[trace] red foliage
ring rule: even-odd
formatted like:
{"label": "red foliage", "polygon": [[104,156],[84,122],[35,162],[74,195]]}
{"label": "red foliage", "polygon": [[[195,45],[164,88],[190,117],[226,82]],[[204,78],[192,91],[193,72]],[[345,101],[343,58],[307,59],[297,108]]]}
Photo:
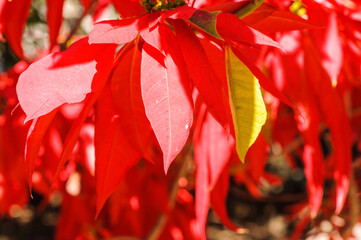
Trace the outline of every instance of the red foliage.
{"label": "red foliage", "polygon": [[[97,19],[109,4],[113,4],[122,19],[97,22],[90,34],[71,44],[66,50],[49,54],[36,61],[25,59],[21,41],[31,2],[26,0],[0,0],[0,32],[20,61],[0,76],[0,215],[7,215],[14,204],[24,206],[29,200],[26,185],[45,196],[45,203],[55,189],[63,198],[56,239],[94,239],[121,236],[155,239],[206,239],[206,224],[210,205],[225,226],[234,231],[243,231],[228,219],[226,204],[230,177],[237,184],[243,184],[254,198],[264,198],[260,185],[265,182],[273,186],[282,185],[282,178],[267,172],[266,165],[272,148],[280,146],[284,157],[292,169],[297,165],[294,155],[303,160],[310,211],[301,215],[293,237],[299,239],[304,228],[321,213],[330,214],[323,207],[340,214],[345,206],[351,208],[354,195],[348,196],[352,171],[352,146],[359,145],[361,136],[358,113],[361,66],[361,3],[356,1],[301,1],[268,1],[255,8],[256,1],[242,1],[204,0],[185,2],[181,0],[156,1],[120,0],[81,1],[85,12]],[[250,128],[254,127],[258,118],[230,101],[233,95],[238,94],[236,100],[254,105],[257,100],[251,89],[241,89],[229,79],[229,71],[241,81],[254,81],[244,78],[247,70],[231,70],[226,67],[226,50],[231,51],[263,88],[269,117],[257,139],[245,139],[252,144],[246,156],[237,155],[239,132],[248,131],[259,133],[260,129],[239,129],[238,121],[247,121],[251,115]],[[62,21],[63,0],[48,0],[46,17],[49,31],[49,52],[67,45],[58,41]],[[325,181],[334,180],[334,191],[324,187]],[[290,209],[293,215],[303,211],[295,207]],[[24,113],[18,108],[11,114],[18,101]],[[324,203],[326,192],[332,201]],[[244,115],[235,116],[235,108]],[[322,134],[329,131],[326,140]],[[72,32],[67,40],[73,41]],[[31,120],[31,124],[22,124]]]}

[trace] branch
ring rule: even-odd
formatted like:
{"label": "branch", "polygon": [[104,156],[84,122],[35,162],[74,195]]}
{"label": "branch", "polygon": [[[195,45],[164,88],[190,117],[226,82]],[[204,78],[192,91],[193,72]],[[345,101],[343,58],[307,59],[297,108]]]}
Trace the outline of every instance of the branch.
{"label": "branch", "polygon": [[177,195],[179,188],[179,179],[186,176],[188,172],[189,166],[189,162],[190,162],[192,158],[190,153],[192,149],[191,144],[187,144],[184,150],[184,154],[178,155],[177,160],[181,161],[177,175],[173,181],[171,187],[170,193],[169,195],[169,199],[166,212],[163,212],[159,215],[153,228],[145,239],[146,240],[158,240],[165,227],[168,220],[168,216],[169,212],[173,209],[176,203]]}
{"label": "branch", "polygon": [[79,27],[83,18],[89,13],[90,15],[93,11],[94,6],[97,1],[98,0],[92,0],[91,4],[90,4],[88,12],[86,12],[84,11],[81,16],[74,21],[71,28],[69,33],[67,37],[63,42],[59,44],[60,48],[60,51],[64,51],[67,47],[67,44],[69,40],[70,40],[75,33]]}

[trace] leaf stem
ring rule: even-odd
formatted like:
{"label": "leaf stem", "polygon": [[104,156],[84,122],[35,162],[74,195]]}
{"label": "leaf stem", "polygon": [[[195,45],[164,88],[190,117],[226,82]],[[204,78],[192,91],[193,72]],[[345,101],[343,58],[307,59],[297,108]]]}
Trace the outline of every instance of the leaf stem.
{"label": "leaf stem", "polygon": [[250,2],[242,8],[233,13],[240,19],[245,17],[252,13],[255,10],[260,6],[263,4],[264,0],[253,0]]}

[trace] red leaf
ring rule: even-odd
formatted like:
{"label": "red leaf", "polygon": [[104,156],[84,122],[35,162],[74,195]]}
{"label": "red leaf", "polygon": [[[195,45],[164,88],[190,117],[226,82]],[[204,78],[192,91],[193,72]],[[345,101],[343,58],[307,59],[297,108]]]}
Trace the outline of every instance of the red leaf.
{"label": "red leaf", "polygon": [[281,31],[288,31],[309,28],[319,28],[319,26],[315,25],[308,21],[289,11],[285,10],[281,10],[277,9],[270,5],[266,4],[263,4],[258,8],[251,14],[241,19],[253,28],[259,31],[266,33]]}
{"label": "red leaf", "polygon": [[229,219],[226,207],[226,202],[228,193],[229,185],[229,168],[225,167],[222,172],[222,173],[219,177],[219,179],[214,187],[211,192],[211,204],[213,209],[218,217],[225,226],[231,230],[241,233],[244,231],[244,230],[235,226]]}
{"label": "red leaf", "polygon": [[316,100],[312,90],[308,90],[308,91],[302,94],[307,105],[307,109],[299,109],[302,115],[297,118],[298,122],[298,126],[302,133],[304,144],[303,158],[304,164],[304,170],[307,181],[306,185],[309,197],[310,211],[312,217],[316,217],[322,203],[323,192],[324,178],[324,161],[322,153],[322,148],[320,143],[319,138],[320,115],[319,110],[314,104],[317,100]]}
{"label": "red leaf", "polygon": [[125,133],[126,129],[123,129],[122,124],[123,119],[128,117],[127,115],[121,114],[115,107],[112,100],[110,87],[108,85],[104,90],[97,103],[95,126],[95,152],[96,156],[95,167],[95,171],[97,195],[96,214],[97,216],[108,198],[115,190],[123,179],[130,168],[136,164],[142,155],[129,144],[128,137]]}
{"label": "red leaf", "polygon": [[130,19],[116,20],[111,20],[95,23],[93,30],[89,33],[89,44],[98,43],[106,43],[123,44],[129,42],[133,40],[137,37],[138,33],[138,18],[128,18]]}
{"label": "red leaf", "polygon": [[306,37],[304,38],[305,66],[306,78],[318,96],[320,107],[325,119],[326,124],[329,126],[333,146],[334,166],[334,171],[333,176],[336,183],[336,214],[339,214],[342,209],[347,196],[349,185],[349,179],[351,168],[351,163],[352,159],[351,152],[352,147],[351,140],[351,129],[347,114],[341,97],[332,85],[331,80],[322,65],[317,53],[314,48],[311,41]]}
{"label": "red leaf", "polygon": [[[196,173],[196,192],[195,197],[196,217],[198,225],[198,229],[201,239],[206,239],[205,230],[210,201],[209,182],[209,172],[207,159],[208,158],[204,156],[208,153],[203,150],[206,150],[204,145],[200,145],[202,146],[195,148],[195,157],[197,170]],[[205,142],[202,143],[205,144]]]}
{"label": "red leaf", "polygon": [[[5,7],[7,0],[0,0],[0,16],[4,15],[3,14],[3,11]],[[3,22],[2,17],[0,17],[0,39],[4,38],[3,37],[2,34],[4,30],[3,31],[4,25],[3,27],[4,23],[4,20]]]}
{"label": "red leaf", "polygon": [[67,135],[57,170],[54,176],[53,183],[54,183],[58,176],[62,168],[65,164],[73,149],[77,141],[82,126],[88,116],[89,111],[93,106],[101,93],[104,86],[108,78],[108,76],[112,67],[113,61],[113,56],[114,46],[112,46],[104,49],[103,50],[104,57],[102,58],[102,62],[98,62],[99,66],[102,70],[102,72],[98,72],[93,79],[93,85],[97,91],[88,95],[85,101],[84,106],[79,115],[72,125],[71,129]]}
{"label": "red leaf", "polygon": [[333,83],[336,83],[342,67],[345,63],[344,64],[343,49],[343,38],[338,25],[337,13],[335,12],[328,13],[322,8],[316,5],[312,4],[312,8],[308,11],[311,20],[323,23],[326,26],[322,29],[310,30],[310,34],[321,58],[321,62],[324,68],[329,75]]}
{"label": "red leaf", "polygon": [[159,30],[159,24],[164,22],[166,18],[177,19],[189,19],[192,15],[196,9],[186,6],[182,6],[172,10],[162,11],[157,11],[146,15],[142,17],[139,21],[139,25],[140,33],[143,39],[150,45],[154,47],[160,51],[160,52],[165,53],[161,43],[161,38]]}
{"label": "red leaf", "polygon": [[166,11],[162,11],[160,12],[162,19],[161,17],[161,22],[163,22],[166,18],[175,19],[182,19],[186,20],[190,18],[196,10],[195,8],[184,5],[171,10]]}
{"label": "red leaf", "polygon": [[145,7],[140,4],[139,0],[112,0],[112,2],[115,8],[123,18],[133,17],[136,16],[140,16],[146,13],[146,11]]}
{"label": "red leaf", "polygon": [[33,120],[33,121],[29,130],[26,143],[25,150],[25,160],[27,171],[29,188],[31,192],[32,184],[32,176],[34,169],[34,163],[35,161],[38,157],[39,150],[42,144],[42,141],[47,130],[49,126],[53,120],[58,110],[54,110],[46,115]]}
{"label": "red leaf", "polygon": [[114,70],[111,79],[111,88],[113,101],[115,106],[122,116],[128,116],[120,122],[123,129],[127,131],[127,137],[132,146],[140,152],[144,153],[148,148],[150,144],[152,131],[149,121],[146,116],[143,102],[141,94],[140,78],[141,62],[141,53],[139,49],[138,40],[132,48],[128,50],[124,50],[125,52],[121,53],[120,61]]}
{"label": "red leaf", "polygon": [[229,120],[224,112],[230,111],[229,108],[228,99],[226,89],[223,88],[221,83],[213,69],[199,40],[191,28],[182,20],[175,20],[173,24],[176,35],[183,54],[183,56],[194,84],[207,105],[212,114],[214,114],[215,118],[224,126],[229,125]]}
{"label": "red leaf", "polygon": [[27,116],[26,121],[33,119],[46,114],[65,103],[74,103],[82,101],[89,92],[96,90],[99,81],[102,81],[109,74],[112,64],[115,45],[94,45],[90,46],[87,42],[88,38],[83,38],[72,45],[70,48],[63,52],[53,53],[30,65],[28,69],[21,74],[17,86],[17,92],[20,104]]}
{"label": "red leaf", "polygon": [[63,18],[62,16],[64,0],[47,0],[47,21],[49,32],[50,48],[49,46],[50,51],[57,43],[57,39],[62,22]]}
{"label": "red leaf", "polygon": [[269,146],[263,134],[261,133],[260,133],[257,138],[253,145],[250,147],[245,157],[247,165],[247,169],[254,180],[259,181],[261,177],[263,177],[265,173],[265,167],[267,160],[269,152]]}
{"label": "red leaf", "polygon": [[209,184],[210,188],[213,188],[217,181],[221,173],[229,161],[235,146],[235,142],[233,137],[210,115],[208,114],[205,122],[203,128],[203,141],[206,141],[205,147],[207,148],[208,161],[208,165],[210,173],[210,180]]}
{"label": "red leaf", "polygon": [[149,45],[145,42],[143,46],[141,70],[141,83],[142,93],[146,114],[151,124],[163,152],[164,168],[166,173],[171,163],[177,155],[182,149],[188,137],[190,128],[193,120],[193,109],[190,91],[185,84],[187,84],[188,78],[185,68],[177,67],[178,64],[184,64],[174,38],[173,33],[169,32],[167,26],[161,25],[164,31],[162,33],[165,42],[167,42],[167,54],[165,60],[166,69],[151,56],[151,51],[148,51]]}
{"label": "red leaf", "polygon": [[101,92],[102,91],[97,91],[97,92],[89,94],[87,97],[83,108],[74,122],[69,132],[66,137],[59,163],[55,174],[53,180],[52,185],[54,184],[62,169],[69,157],[72,152],[75,145],[78,139],[80,131],[87,117],[90,110],[93,106],[98,98]]}
{"label": "red leaf", "polygon": [[227,132],[213,117],[209,112],[203,113],[205,108],[201,109],[201,115],[205,116],[199,116],[197,125],[194,136],[195,138],[195,147],[194,154],[197,168],[196,177],[196,215],[199,226],[200,235],[205,239],[205,230],[206,222],[210,200],[210,191],[216,184],[221,173],[228,162],[232,153],[234,146],[234,140]]}
{"label": "red leaf", "polygon": [[267,36],[256,30],[252,28],[236,17],[235,15],[227,13],[220,13],[217,17],[217,30],[221,37],[227,41],[233,41],[242,44],[250,44],[255,46],[260,45],[265,45],[272,46],[277,48],[281,48],[279,44]]}
{"label": "red leaf", "polygon": [[146,42],[153,47],[157,49],[162,53],[164,54],[164,50],[161,43],[161,38],[159,30],[158,22],[160,18],[159,12],[154,12],[154,13],[143,16],[139,21],[139,23],[140,33],[145,42]]}
{"label": "red leaf", "polygon": [[6,1],[5,5],[0,18],[0,23],[3,27],[4,34],[13,52],[20,58],[24,58],[22,47],[21,45],[23,32],[29,13],[30,6],[32,1],[30,0],[14,0],[12,1]]}

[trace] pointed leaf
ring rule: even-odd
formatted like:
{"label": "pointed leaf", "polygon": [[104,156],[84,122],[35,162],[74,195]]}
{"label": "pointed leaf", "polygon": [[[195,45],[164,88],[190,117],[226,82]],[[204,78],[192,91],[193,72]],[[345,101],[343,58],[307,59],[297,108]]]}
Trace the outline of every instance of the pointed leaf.
{"label": "pointed leaf", "polygon": [[130,168],[136,164],[142,155],[129,144],[128,137],[125,133],[121,123],[128,115],[121,115],[116,109],[112,100],[110,87],[108,85],[104,90],[97,103],[95,123],[95,153],[96,157],[95,164],[95,171],[97,195],[96,214],[97,217],[106,201],[119,185]]}
{"label": "pointed leaf", "polygon": [[60,172],[64,166],[73,150],[77,142],[79,135],[81,129],[87,117],[90,110],[93,106],[98,98],[101,92],[102,91],[97,91],[96,93],[92,93],[88,95],[85,101],[84,107],[83,108],[76,119],[73,123],[71,128],[69,132],[66,137],[62,152],[58,166],[52,182],[52,186],[54,184],[58,177],[60,173]]}
{"label": "pointed leaf", "polygon": [[25,158],[26,168],[28,177],[28,181],[30,192],[32,187],[32,176],[34,169],[34,163],[38,156],[40,148],[42,144],[42,141],[46,132],[54,118],[58,110],[54,110],[46,115],[33,120],[28,132],[25,149]]}
{"label": "pointed leaf", "polygon": [[[205,116],[198,116],[198,121],[194,133],[194,139],[195,143],[194,156],[197,168],[196,175],[196,215],[200,233],[204,240],[205,238],[205,231],[206,223],[210,201],[210,190],[216,185],[220,175],[229,161],[234,145],[234,140],[227,132],[214,118],[210,113],[204,111],[205,105],[201,109],[200,114]],[[223,208],[225,209],[224,201],[223,203]]]}
{"label": "pointed leaf", "polygon": [[293,13],[289,11],[279,9],[267,4],[263,4],[251,14],[244,18],[242,20],[253,28],[264,33],[276,32],[281,31],[289,31],[310,28],[319,28],[319,26],[313,24],[309,21],[304,19]]}
{"label": "pointed leaf", "polygon": [[227,126],[229,122],[226,112],[229,111],[229,104],[226,102],[227,96],[226,90],[222,86],[221,80],[217,76],[213,69],[199,40],[191,28],[182,20],[175,20],[173,24],[176,35],[183,54],[183,56],[194,84],[211,112],[215,117],[223,126]]}
{"label": "pointed leaf", "polygon": [[161,43],[161,38],[159,30],[158,22],[160,18],[159,12],[153,12],[155,13],[145,15],[139,20],[140,34],[144,40],[146,42],[153,47],[159,50],[160,53],[164,54],[164,50]]}
{"label": "pointed leaf", "polygon": [[198,225],[198,230],[202,240],[206,239],[205,231],[210,201],[209,180],[209,175],[208,160],[209,154],[207,146],[206,147],[207,142],[199,140],[194,152],[196,164],[196,188],[195,199],[196,217]]}
{"label": "pointed leaf", "polygon": [[152,130],[149,121],[146,116],[143,102],[141,94],[140,78],[141,62],[141,52],[139,49],[138,40],[136,43],[130,50],[122,53],[119,63],[113,71],[111,78],[111,88],[113,101],[115,106],[120,113],[120,115],[127,116],[120,123],[123,129],[128,131],[126,134],[131,145],[140,152],[144,153],[150,145]]}
{"label": "pointed leaf", "polygon": [[[182,149],[188,137],[193,118],[192,102],[189,89],[185,88],[183,83],[187,81],[187,74],[185,70],[177,67],[177,63],[181,63],[181,59],[176,45],[170,45],[177,43],[173,41],[168,41],[169,47],[166,49],[169,51],[165,59],[166,69],[155,60],[152,56],[147,43],[143,44],[141,71],[141,81],[142,95],[145,108],[146,114],[151,124],[163,152],[164,167],[166,173],[171,163],[177,155]],[[169,34],[165,32],[165,41],[174,38]]]}
{"label": "pointed leaf", "polygon": [[0,17],[0,24],[3,28],[4,34],[13,52],[20,58],[24,58],[22,47],[21,45],[23,32],[29,13],[32,0],[13,0],[11,1],[6,1],[4,8]]}
{"label": "pointed leaf", "polygon": [[62,12],[63,14],[63,8],[64,0],[47,0],[47,23],[49,31],[50,48],[48,49],[52,49],[57,43],[57,39],[59,32],[63,19]]}
{"label": "pointed leaf", "polygon": [[333,175],[336,185],[336,214],[340,213],[345,203],[349,188],[349,177],[351,172],[352,152],[352,145],[351,128],[343,101],[338,91],[332,85],[332,81],[322,65],[317,52],[313,45],[311,39],[304,38],[305,66],[306,79],[307,79],[319,98],[318,97],[319,104],[323,114],[324,119],[330,130],[333,147],[333,152],[334,170]]}
{"label": "pointed leaf", "polygon": [[260,131],[266,120],[267,115],[260,88],[258,81],[247,67],[238,59],[229,46],[226,46],[226,64],[229,93],[229,100],[235,129],[236,145],[237,152],[240,159],[243,163],[246,152],[256,139]]}
{"label": "pointed leaf", "polygon": [[218,217],[225,226],[231,230],[240,233],[242,233],[243,229],[239,228],[233,224],[230,220],[228,216],[226,205],[230,179],[229,174],[229,166],[225,166],[225,167],[221,173],[217,182],[212,190],[210,194],[211,202],[212,207]]}
{"label": "pointed leaf", "polygon": [[302,94],[305,98],[303,102],[306,102],[308,106],[306,107],[299,108],[299,110],[302,115],[297,115],[297,123],[303,137],[304,147],[303,154],[304,170],[307,181],[306,185],[309,197],[310,210],[312,218],[316,217],[322,203],[325,173],[324,168],[324,160],[322,152],[322,147],[319,138],[319,127],[321,123],[321,116],[318,108],[313,104],[317,101],[312,90],[308,89],[307,92]]}
{"label": "pointed leaf", "polygon": [[236,17],[235,15],[227,13],[220,13],[217,17],[217,28],[216,26],[218,32],[222,38],[229,42],[234,42],[242,44],[250,44],[254,46],[261,45],[265,45],[272,46],[277,48],[281,48],[279,44],[267,36],[256,30],[252,28]]}

